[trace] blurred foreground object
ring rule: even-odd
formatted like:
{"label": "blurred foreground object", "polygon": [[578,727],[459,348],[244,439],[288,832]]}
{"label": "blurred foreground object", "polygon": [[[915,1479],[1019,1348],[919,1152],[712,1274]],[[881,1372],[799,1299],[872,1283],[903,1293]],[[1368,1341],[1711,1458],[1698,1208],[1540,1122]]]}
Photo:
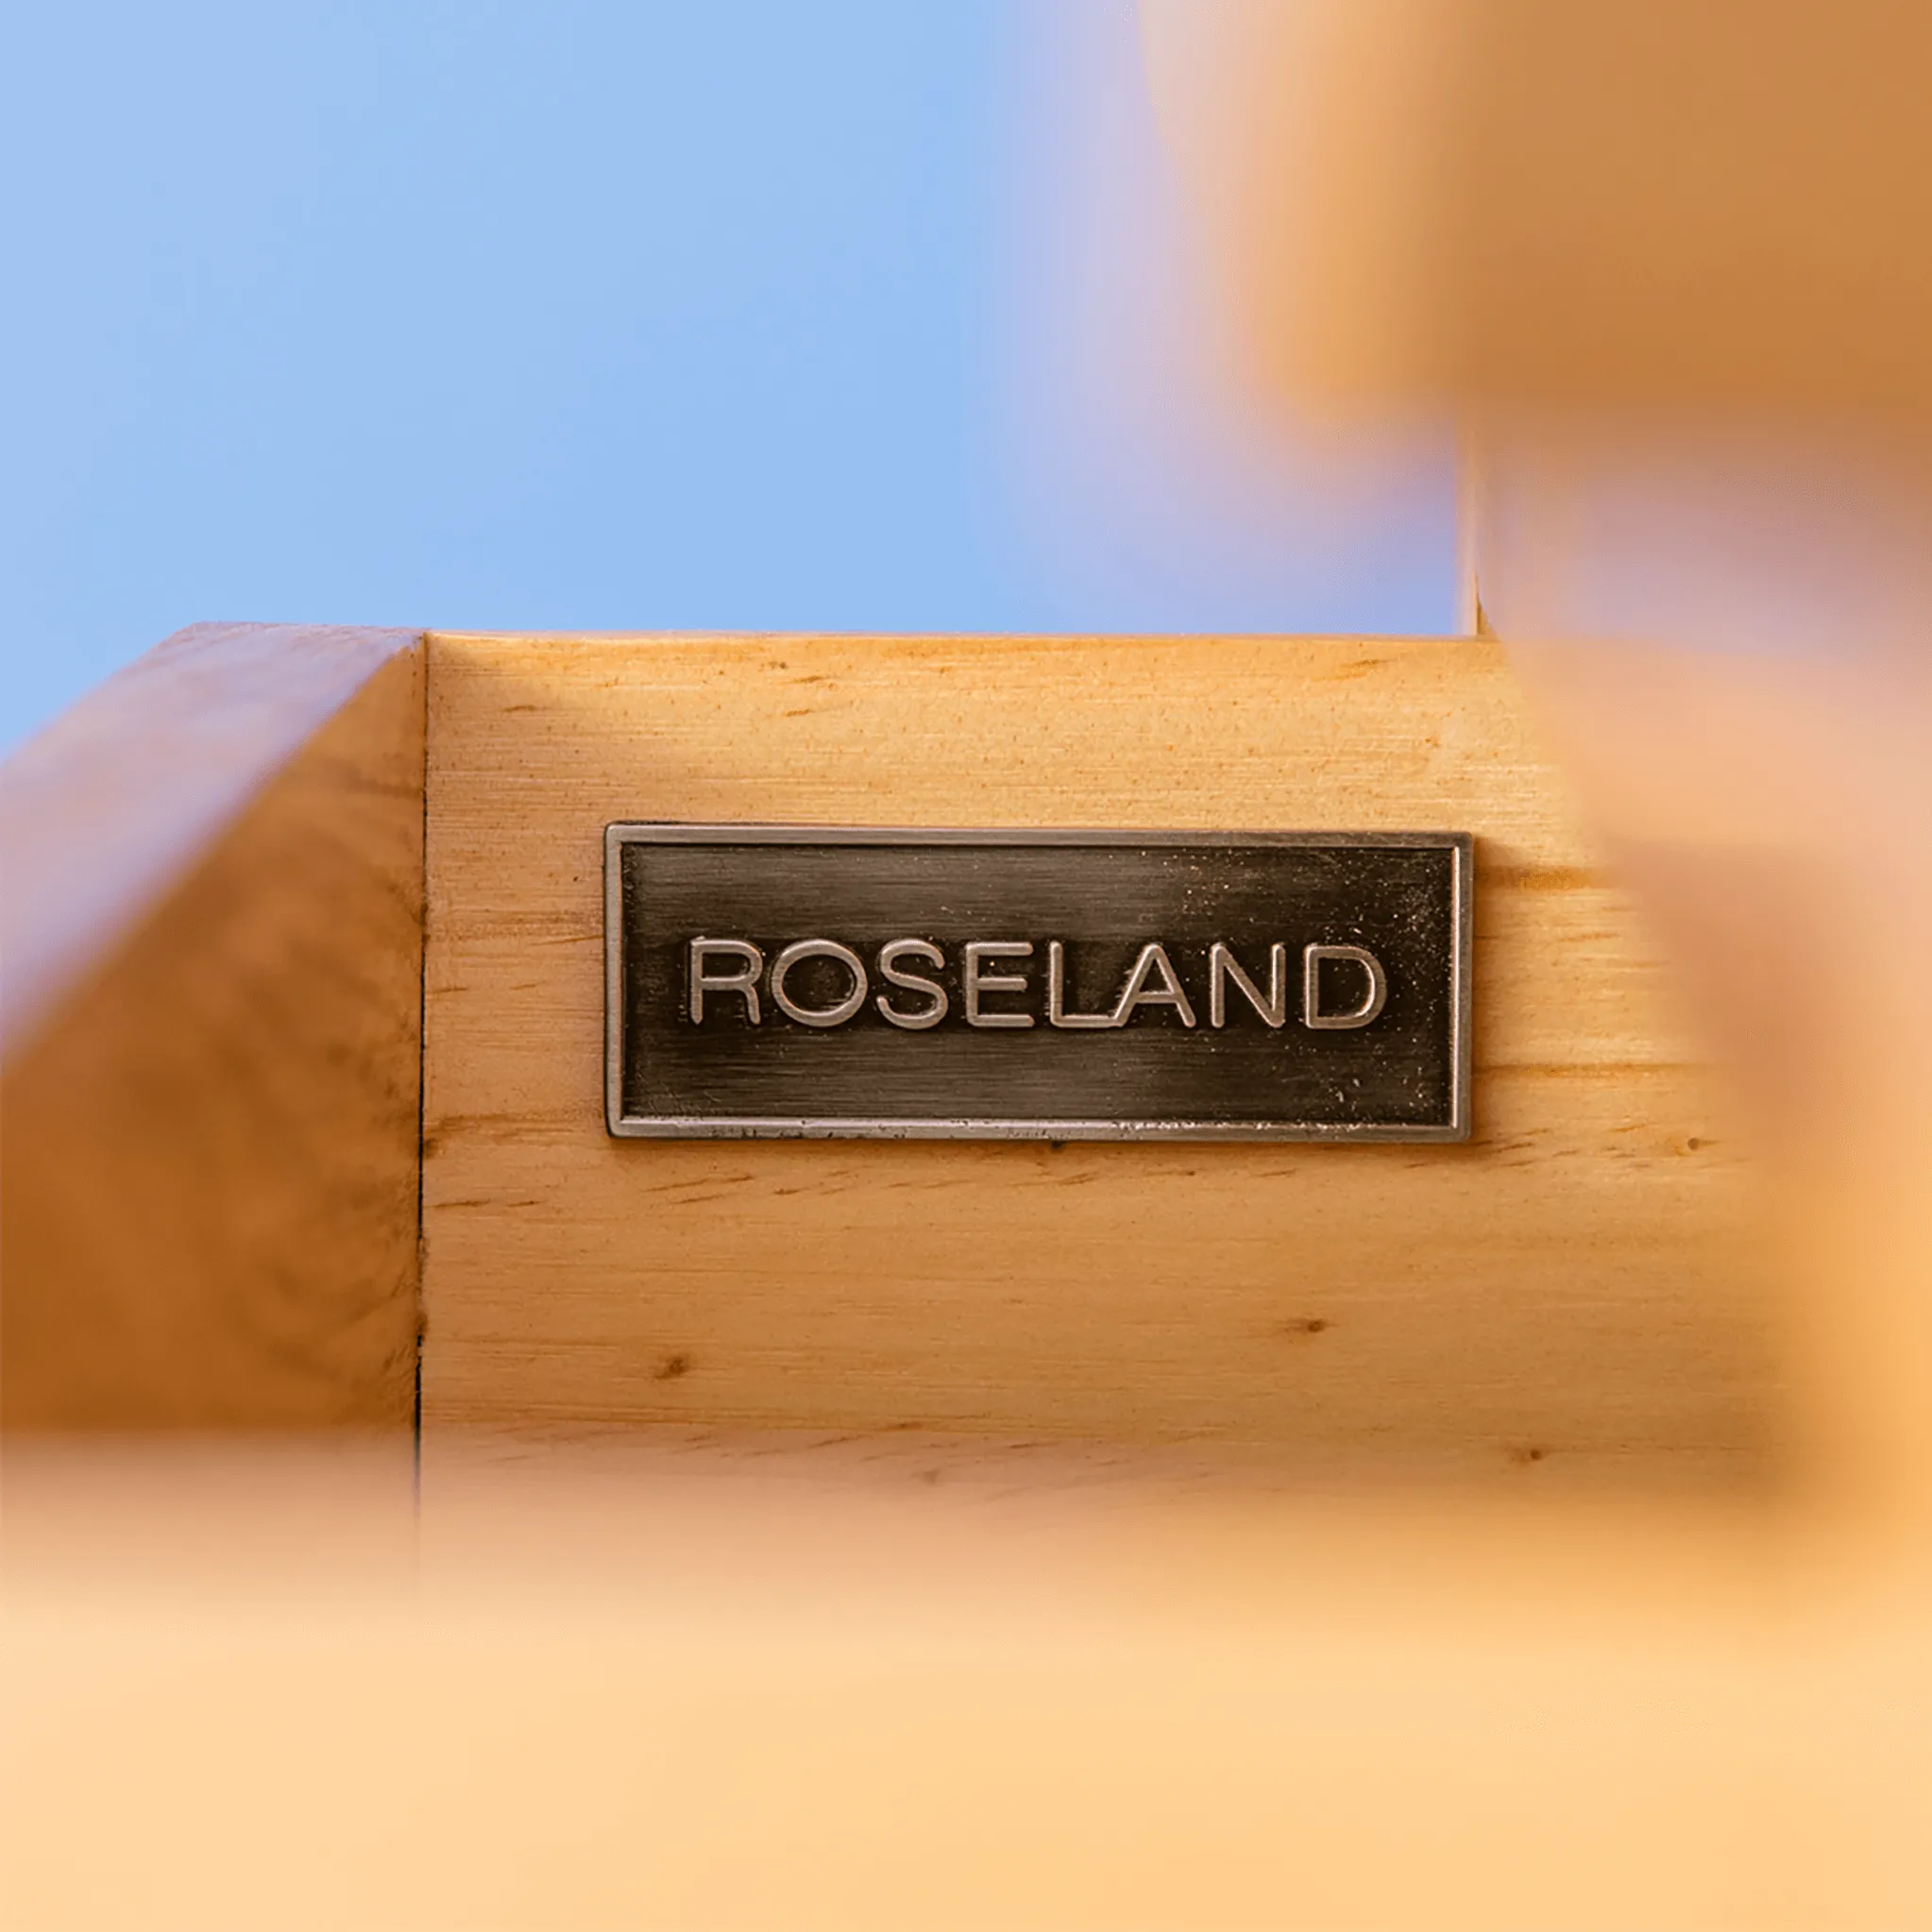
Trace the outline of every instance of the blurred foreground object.
{"label": "blurred foreground object", "polygon": [[1258,406],[1376,415],[1449,411],[1463,430],[1472,603],[1542,703],[1594,822],[1679,961],[1708,1035],[1720,1042],[1753,1136],[1788,1182],[1778,1222],[1801,1270],[1799,1368],[1820,1466],[1837,1471],[1839,1502],[1887,1521],[1900,1558],[1919,1562],[1932,1534],[1932,1221],[1922,1205],[1932,1166],[1932,998],[1920,967],[1932,933],[1926,748],[1932,730],[1932,10],[1907,0],[1650,0],[1619,6],[1526,0],[1229,0],[1202,7],[1144,0],[1150,75],[1171,141],[1198,200],[1237,357]]}
{"label": "blurred foreground object", "polygon": [[1155,102],[1200,204],[1235,333],[1250,368],[1296,403],[1658,411],[1932,421],[1932,11],[1909,0],[1141,0]]}
{"label": "blurred foreground object", "polygon": [[1290,1496],[1163,1481],[1158,1465],[1048,1451],[634,1443],[578,1449],[426,1449],[416,1522],[405,1471],[340,1450],[18,1451],[10,1462],[1,1762],[6,1923],[22,1927],[1424,1927],[1501,1932],[1913,1927],[1926,1923],[1925,1748],[1932,1687],[1922,1628],[1895,1600],[1832,1589],[1749,1522],[1708,1513]]}

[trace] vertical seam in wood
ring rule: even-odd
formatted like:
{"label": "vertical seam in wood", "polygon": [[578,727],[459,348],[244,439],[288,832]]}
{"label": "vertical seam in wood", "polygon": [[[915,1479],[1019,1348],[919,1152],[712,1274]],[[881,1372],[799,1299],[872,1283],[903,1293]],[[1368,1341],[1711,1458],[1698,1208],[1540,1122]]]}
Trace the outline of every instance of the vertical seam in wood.
{"label": "vertical seam in wood", "polygon": [[421,821],[418,880],[419,901],[417,978],[418,1005],[417,1132],[416,1158],[416,1272],[415,1285],[415,1348],[412,1428],[412,1484],[414,1508],[419,1513],[420,1503],[426,1251],[424,1218],[424,1146],[427,1085],[427,967],[430,908],[428,891],[429,828],[429,720],[432,659],[428,631],[418,634],[416,648],[421,653],[422,675],[420,679],[422,752]]}

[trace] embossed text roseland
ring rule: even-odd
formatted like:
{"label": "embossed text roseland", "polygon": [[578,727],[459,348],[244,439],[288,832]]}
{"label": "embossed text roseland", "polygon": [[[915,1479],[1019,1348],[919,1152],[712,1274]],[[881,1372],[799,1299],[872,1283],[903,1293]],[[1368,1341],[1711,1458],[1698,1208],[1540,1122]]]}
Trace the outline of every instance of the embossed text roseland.
{"label": "embossed text roseland", "polygon": [[616,1136],[1459,1140],[1467,1134],[1471,840],[1464,834],[944,831],[615,824],[606,832],[607,1121]]}

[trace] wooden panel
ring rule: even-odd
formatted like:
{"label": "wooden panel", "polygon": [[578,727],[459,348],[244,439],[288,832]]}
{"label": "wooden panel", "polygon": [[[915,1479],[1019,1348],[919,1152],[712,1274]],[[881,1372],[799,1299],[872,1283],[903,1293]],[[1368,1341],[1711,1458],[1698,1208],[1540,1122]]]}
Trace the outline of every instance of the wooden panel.
{"label": "wooden panel", "polygon": [[[706,638],[436,638],[431,644],[425,1199],[425,1426],[672,1421],[689,1425],[1264,1445],[1307,1466],[1376,1455],[1460,1469],[1764,1471],[1774,1433],[1766,1312],[1743,1246],[1744,1188],[1649,950],[1583,840],[1499,652],[1483,641]],[[1479,840],[1476,1141],[1448,1148],[612,1144],[601,1123],[601,826],[613,817],[884,823],[1472,829]]]}
{"label": "wooden panel", "polygon": [[0,1104],[7,1161],[0,1237],[6,1285],[0,1393],[8,1428],[409,1424],[414,1414],[420,1047],[423,650],[411,633],[205,625],[169,641],[93,696],[9,765],[5,797],[9,1031]]}

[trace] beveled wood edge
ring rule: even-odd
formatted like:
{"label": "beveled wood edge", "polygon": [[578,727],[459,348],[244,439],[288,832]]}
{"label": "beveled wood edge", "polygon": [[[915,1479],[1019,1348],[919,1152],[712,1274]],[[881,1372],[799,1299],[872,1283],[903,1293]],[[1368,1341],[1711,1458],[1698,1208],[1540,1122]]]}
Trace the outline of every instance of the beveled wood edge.
{"label": "beveled wood edge", "polygon": [[1,1423],[10,1447],[38,1431],[410,1429],[415,1415],[419,1309],[422,839],[427,647],[415,631],[275,625],[198,625],[169,638],[60,718],[0,771],[0,850],[7,861],[5,1052],[0,1063],[7,1184],[0,1197]]}
{"label": "beveled wood edge", "polygon": [[205,621],[173,634],[94,688],[0,763],[0,869],[7,886],[0,907],[0,1059],[11,1059],[62,1002],[194,866],[264,785],[393,658],[422,644],[424,634],[411,629]]}

